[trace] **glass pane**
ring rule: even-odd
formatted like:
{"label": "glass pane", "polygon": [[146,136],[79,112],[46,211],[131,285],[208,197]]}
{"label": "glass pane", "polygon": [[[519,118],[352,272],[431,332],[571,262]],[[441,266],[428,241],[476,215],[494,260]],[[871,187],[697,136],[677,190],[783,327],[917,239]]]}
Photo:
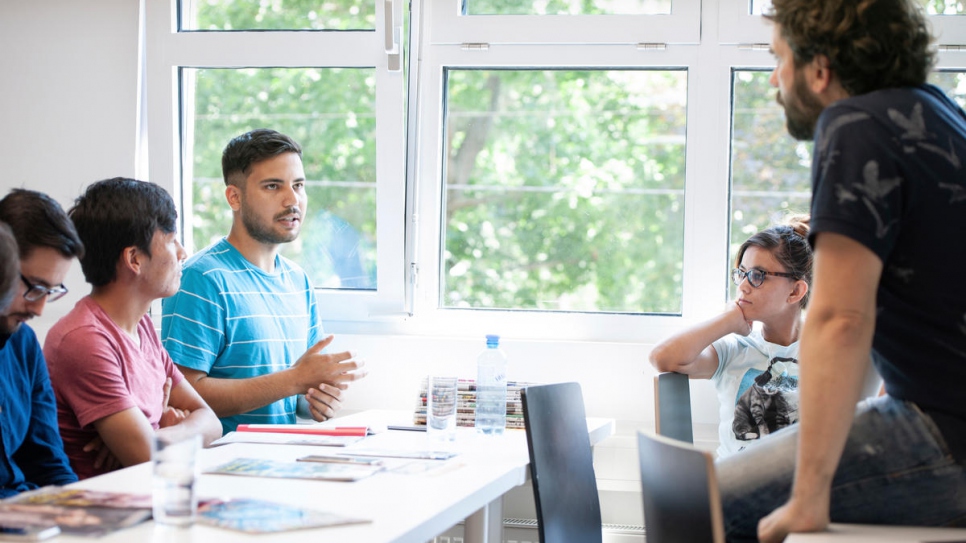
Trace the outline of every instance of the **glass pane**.
{"label": "glass pane", "polygon": [[951,15],[961,15],[965,13],[964,6],[965,3],[961,0],[918,0],[926,7],[926,11],[928,14]]}
{"label": "glass pane", "polygon": [[355,0],[181,0],[181,30],[211,30],[215,31],[238,30],[373,30],[375,26],[375,1],[359,2]]}
{"label": "glass pane", "polygon": [[671,14],[672,0],[463,0],[464,14],[471,15],[628,15]]}
{"label": "glass pane", "polygon": [[[811,200],[811,186],[810,173],[813,145],[809,142],[798,142],[786,133],[783,109],[774,101],[776,90],[768,84],[769,71],[735,71],[734,76],[734,92],[732,130],[732,187],[729,264],[730,268],[741,243],[756,232],[782,220],[787,213],[809,213]],[[930,81],[946,91],[962,107],[966,107],[966,72],[942,71],[931,74]]]}
{"label": "glass pane", "polygon": [[944,90],[949,97],[956,101],[961,108],[966,108],[966,72],[958,71],[938,71],[932,73],[929,78],[929,82]]}
{"label": "glass pane", "polygon": [[[924,6],[927,13],[933,15],[937,14],[944,15],[959,15],[964,14],[964,4],[966,4],[963,0],[918,0],[920,4]],[[771,8],[771,0],[752,0],[752,13],[756,14],[760,14]]]}
{"label": "glass pane", "polygon": [[809,213],[811,198],[810,172],[813,143],[796,141],[787,133],[783,109],[775,102],[776,90],[769,85],[770,71],[734,71],[733,76],[733,93],[731,167],[731,210],[729,268],[734,264],[734,258],[741,243],[758,231],[782,222],[787,214]]}
{"label": "glass pane", "polygon": [[448,70],[446,76],[445,206],[441,305],[448,307],[652,313],[681,312],[687,79],[686,71]]}
{"label": "glass pane", "polygon": [[224,196],[225,187],[221,172],[221,153],[229,139],[255,128],[271,128],[291,136],[302,145],[309,208],[298,240],[285,244],[281,253],[299,263],[308,272],[316,287],[363,289],[376,289],[375,83],[373,69],[313,68],[249,68],[241,69],[183,69],[185,174],[184,187],[186,220],[190,220],[190,254],[228,234],[232,215]]}

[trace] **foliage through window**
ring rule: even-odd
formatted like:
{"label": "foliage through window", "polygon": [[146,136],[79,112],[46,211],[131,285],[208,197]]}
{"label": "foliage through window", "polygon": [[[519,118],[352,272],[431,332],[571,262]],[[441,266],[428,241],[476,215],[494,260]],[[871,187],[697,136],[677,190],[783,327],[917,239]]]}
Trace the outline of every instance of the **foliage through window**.
{"label": "foliage through window", "polygon": [[[966,12],[963,0],[918,0],[920,5],[924,6],[928,14],[949,15],[960,15]],[[756,14],[760,14],[767,11],[771,6],[771,0],[753,0],[752,5],[752,12]]]}
{"label": "foliage through window", "polygon": [[[783,220],[786,214],[809,213],[811,199],[811,179],[812,143],[797,141],[787,134],[784,112],[775,100],[776,90],[768,83],[771,71],[736,70],[733,74],[732,142],[731,165],[731,211],[729,265],[733,263],[739,246],[751,235]],[[966,106],[966,74],[958,71],[936,71],[931,74],[930,82],[941,88],[962,107]]]}
{"label": "foliage through window", "polygon": [[670,14],[672,1],[688,1],[686,0],[525,0],[463,0],[464,13],[468,15],[609,15],[650,14]]}
{"label": "foliage through window", "polygon": [[181,0],[181,30],[225,31],[236,30],[353,30],[374,29],[375,10],[373,1],[359,2],[354,0]]}
{"label": "foliage through window", "polygon": [[687,75],[686,71],[610,70],[448,70],[446,76],[444,254],[442,276],[442,306],[456,307],[649,313],[681,312],[682,281]]}
{"label": "foliage through window", "polygon": [[254,128],[271,128],[292,136],[302,147],[309,208],[299,238],[283,245],[282,254],[298,262],[310,275],[317,288],[376,289],[375,231],[376,219],[374,82],[371,69],[315,68],[246,68],[242,69],[183,69],[183,95],[186,99],[186,141],[190,144],[185,173],[191,172],[190,210],[192,251],[199,250],[227,234],[231,224],[231,212],[224,198],[225,185],[221,173],[221,152],[230,139]]}

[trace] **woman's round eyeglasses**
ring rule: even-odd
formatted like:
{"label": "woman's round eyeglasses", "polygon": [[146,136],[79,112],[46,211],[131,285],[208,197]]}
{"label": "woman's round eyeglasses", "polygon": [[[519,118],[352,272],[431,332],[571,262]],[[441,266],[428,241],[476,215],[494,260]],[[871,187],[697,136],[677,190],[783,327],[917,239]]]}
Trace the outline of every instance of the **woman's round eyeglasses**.
{"label": "woman's round eyeglasses", "polygon": [[756,268],[752,268],[746,271],[739,268],[732,269],[731,277],[733,282],[736,286],[740,286],[743,279],[746,279],[752,287],[757,288],[761,286],[765,280],[766,276],[770,275],[790,278],[794,278],[795,274],[780,272],[770,272]]}

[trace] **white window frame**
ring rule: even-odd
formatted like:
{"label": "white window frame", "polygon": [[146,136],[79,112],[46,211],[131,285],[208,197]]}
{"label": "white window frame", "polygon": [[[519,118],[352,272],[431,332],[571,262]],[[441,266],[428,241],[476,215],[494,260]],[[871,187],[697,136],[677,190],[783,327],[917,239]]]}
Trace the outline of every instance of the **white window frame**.
{"label": "white window frame", "polygon": [[[419,333],[474,337],[483,331],[519,338],[613,341],[639,341],[649,337],[660,338],[680,323],[681,316],[631,314],[440,308],[441,284],[442,195],[444,70],[448,68],[623,69],[686,69],[688,73],[688,151],[686,155],[685,230],[682,316],[694,316],[706,312],[707,300],[718,297],[712,305],[719,308],[724,300],[723,282],[716,279],[726,275],[727,243],[726,230],[701,236],[692,235],[699,218],[726,224],[727,208],[717,203],[727,201],[727,145],[717,145],[718,151],[700,156],[691,149],[712,148],[712,140],[728,141],[728,93],[715,95],[701,90],[722,85],[710,80],[730,77],[729,72],[711,69],[702,47],[669,40],[656,46],[643,46],[656,40],[640,29],[668,24],[668,16],[598,16],[609,25],[598,29],[591,22],[581,21],[578,32],[566,23],[568,16],[457,16],[459,0],[427,0],[413,3],[423,11],[412,19],[431,23],[423,28],[418,66],[412,69],[419,72],[418,101],[419,143],[415,156],[415,181],[414,216],[420,217],[416,229],[417,247],[414,252],[419,271],[414,300],[414,318],[402,330]],[[674,6],[690,5],[686,22],[677,10],[676,25],[700,31],[699,3],[677,1]],[[628,24],[610,25],[626,17]],[[518,41],[529,35],[529,43]],[[705,264],[717,261],[719,266]]]}
{"label": "white window frame", "polygon": [[518,44],[633,44],[642,43],[697,44],[700,39],[700,16],[701,2],[697,0],[671,0],[671,14],[664,15],[460,15],[460,1],[444,0],[427,0],[431,10],[429,27],[433,29],[432,43],[436,44],[485,43]]}
{"label": "white window frame", "polygon": [[[363,321],[407,314],[405,260],[405,234],[401,226],[405,200],[405,112],[403,71],[389,69],[391,61],[398,61],[401,52],[400,33],[403,0],[374,0],[376,9],[375,31],[178,31],[178,0],[150,0],[145,3],[146,66],[149,178],[167,189],[179,204],[183,237],[190,243],[191,208],[186,203],[181,178],[190,179],[190,171],[183,172],[182,151],[190,148],[190,142],[182,142],[180,131],[182,121],[179,68],[312,67],[375,68],[377,132],[376,194],[377,246],[377,289],[373,291],[318,289],[324,319]],[[324,202],[310,202],[308,206],[323,206]]]}
{"label": "white window frame", "polygon": [[732,45],[743,44],[766,44],[770,42],[772,30],[771,26],[763,16],[751,14],[751,0],[719,0],[719,16],[717,24],[719,43]]}
{"label": "white window frame", "polygon": [[[563,22],[567,16],[488,16],[462,17],[457,14],[459,0],[426,0],[413,2],[426,10],[419,19],[431,22],[420,41],[418,118],[420,135],[416,155],[414,216],[421,217],[415,233],[419,243],[415,254],[419,272],[412,322],[402,330],[453,336],[478,335],[482,330],[525,339],[653,342],[722,310],[728,291],[730,207],[732,70],[737,69],[773,69],[775,60],[768,50],[772,27],[762,16],[749,14],[748,0],[703,0],[701,16],[691,21],[704,30],[696,45],[685,39],[656,48],[640,47],[641,39],[629,39],[626,34],[601,44],[599,31],[578,33]],[[532,67],[546,68],[598,68],[669,67],[688,69],[688,95],[682,311],[680,315],[650,315],[441,308],[441,295],[442,175],[444,145],[442,131],[443,70],[447,68]],[[940,53],[940,65],[947,68],[951,55],[966,58],[966,54]],[[594,24],[581,22],[581,29]],[[520,43],[528,35],[533,41]]]}
{"label": "white window frame", "polygon": [[[719,42],[723,44],[770,44],[772,28],[765,18],[751,13],[751,0],[719,0],[719,16],[718,25]],[[951,47],[957,50],[966,46],[966,15],[932,15],[927,18],[932,26],[932,32],[937,38],[937,45],[942,49]]]}
{"label": "white window frame", "polygon": [[929,21],[932,26],[932,31],[941,50],[951,49],[955,51],[960,51],[966,48],[966,15],[934,15],[929,17]]}
{"label": "white window frame", "polygon": [[[485,332],[520,339],[650,343],[720,311],[728,292],[730,201],[731,74],[733,69],[771,69],[775,62],[768,50],[772,28],[762,17],[748,14],[747,0],[678,0],[674,5],[688,8],[669,16],[599,16],[611,26],[602,26],[582,16],[458,16],[459,0],[410,0],[413,53],[410,63],[408,104],[403,104],[404,86],[400,72],[389,72],[383,43],[385,4],[377,0],[377,32],[276,32],[176,33],[175,25],[176,0],[152,0],[147,3],[147,61],[150,176],[181,201],[179,118],[177,67],[306,66],[377,66],[378,159],[377,172],[378,291],[374,292],[319,290],[327,330],[338,333],[428,335],[457,338],[476,337]],[[440,308],[443,139],[442,128],[443,70],[448,68],[686,68],[688,82],[682,314],[651,315]],[[944,46],[939,55],[939,69],[966,69],[966,54]],[[942,25],[946,37],[961,24],[947,16]],[[662,25],[675,35],[662,42]],[[327,51],[345,51],[343,56],[326,55]],[[390,8],[401,15],[400,0]]]}

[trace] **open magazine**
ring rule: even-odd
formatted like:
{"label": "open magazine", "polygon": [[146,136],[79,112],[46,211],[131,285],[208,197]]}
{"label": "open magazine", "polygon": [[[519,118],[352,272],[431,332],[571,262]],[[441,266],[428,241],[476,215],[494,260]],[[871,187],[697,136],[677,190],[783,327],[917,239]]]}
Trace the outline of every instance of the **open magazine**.
{"label": "open magazine", "polygon": [[96,491],[81,489],[69,489],[57,486],[50,486],[26,492],[0,502],[0,521],[12,523],[20,522],[41,525],[53,523],[57,525],[62,533],[92,536],[98,536],[139,523],[151,517],[151,495],[145,495]]}

